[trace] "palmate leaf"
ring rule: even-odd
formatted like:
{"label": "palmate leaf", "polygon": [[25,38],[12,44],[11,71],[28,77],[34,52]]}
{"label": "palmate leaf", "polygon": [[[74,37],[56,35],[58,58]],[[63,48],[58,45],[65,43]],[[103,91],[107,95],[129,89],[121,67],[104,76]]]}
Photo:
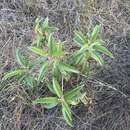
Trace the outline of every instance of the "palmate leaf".
{"label": "palmate leaf", "polygon": [[43,98],[39,98],[33,101],[33,104],[41,104],[45,105],[46,106],[44,107],[49,109],[55,107],[59,102],[57,97],[47,97]]}
{"label": "palmate leaf", "polygon": [[72,115],[71,110],[68,104],[64,101],[63,100],[62,107],[62,113],[65,120],[68,124],[68,125],[72,126]]}
{"label": "palmate leaf", "polygon": [[81,32],[79,31],[75,31],[74,41],[79,45],[82,46],[85,44],[87,44],[88,40],[86,36]]}
{"label": "palmate leaf", "polygon": [[25,68],[28,66],[28,59],[24,56],[22,55],[19,49],[17,49],[16,52],[16,59],[19,64],[20,65]]}
{"label": "palmate leaf", "polygon": [[16,69],[18,70],[14,70],[7,73],[5,75],[3,78],[3,80],[6,80],[15,76],[19,76],[24,74],[26,71],[22,69]]}
{"label": "palmate leaf", "polygon": [[42,49],[35,47],[29,47],[29,51],[30,50],[36,54],[42,56],[47,56],[48,55],[47,52]]}
{"label": "palmate leaf", "polygon": [[113,54],[105,47],[101,45],[95,45],[94,48],[95,50],[100,52],[112,58],[113,58]]}
{"label": "palmate leaf", "polygon": [[79,86],[75,88],[71,90],[70,90],[64,94],[64,97],[66,101],[71,101],[75,99],[75,97],[76,99],[78,95],[79,95],[82,88],[82,86]]}
{"label": "palmate leaf", "polygon": [[63,93],[60,86],[58,82],[54,77],[53,80],[53,88],[55,92],[59,98],[63,96]]}
{"label": "palmate leaf", "polygon": [[47,61],[43,63],[41,68],[40,68],[38,77],[38,81],[41,81],[44,77],[48,69],[48,67],[49,63]]}

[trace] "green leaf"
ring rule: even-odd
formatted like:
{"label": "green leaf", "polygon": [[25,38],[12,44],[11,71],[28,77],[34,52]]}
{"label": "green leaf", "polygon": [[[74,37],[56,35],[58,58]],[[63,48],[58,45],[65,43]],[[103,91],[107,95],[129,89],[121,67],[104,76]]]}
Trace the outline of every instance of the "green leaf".
{"label": "green leaf", "polygon": [[59,65],[59,69],[62,71],[71,72],[75,73],[79,73],[80,72],[73,67],[68,64],[66,64],[62,62],[60,62]]}
{"label": "green leaf", "polygon": [[15,76],[19,76],[25,73],[25,70],[21,69],[17,69],[19,70],[16,70],[6,73],[4,77],[3,76],[3,80],[6,80]]}
{"label": "green leaf", "polygon": [[44,44],[45,46],[45,36],[41,35],[37,35],[36,39],[35,43],[36,42],[38,48],[43,46]]}
{"label": "green leaf", "polygon": [[94,49],[96,49],[96,51],[98,51],[104,54],[109,56],[109,57],[113,58],[113,54],[105,47],[101,45],[96,45],[95,44]]}
{"label": "green leaf", "polygon": [[59,78],[60,74],[59,72],[58,65],[59,64],[56,60],[53,64],[52,72],[53,76]]}
{"label": "green leaf", "polygon": [[80,50],[77,51],[74,55],[74,56],[83,55],[84,55],[84,52],[85,54],[88,50],[89,49],[87,45],[83,45],[85,46],[82,46]]}
{"label": "green leaf", "polygon": [[45,57],[39,57],[31,61],[30,66],[31,67],[36,67],[36,66],[41,64],[45,62],[47,62],[47,58]]}
{"label": "green leaf", "polygon": [[63,56],[64,52],[63,51],[63,47],[62,43],[55,43],[55,46],[53,48],[53,56],[59,56],[57,57]]}
{"label": "green leaf", "polygon": [[16,59],[19,64],[20,66],[21,64],[21,66],[26,68],[28,64],[28,59],[24,56],[22,55],[19,49],[17,49],[16,52]]}
{"label": "green leaf", "polygon": [[35,21],[35,29],[34,27],[35,33],[37,33],[39,27],[40,21],[40,19],[38,17]]}
{"label": "green leaf", "polygon": [[44,98],[38,98],[32,102],[34,103],[32,104],[53,104],[54,105],[55,103],[55,107],[59,102],[57,97],[46,97]]}
{"label": "green leaf", "polygon": [[54,94],[56,94],[52,84],[48,81],[47,84],[47,86],[51,93],[52,92]]}
{"label": "green leaf", "polygon": [[93,31],[91,35],[91,40],[94,41],[96,40],[101,29],[101,26],[100,25],[96,25],[93,30]]}
{"label": "green leaf", "polygon": [[84,59],[84,55],[80,55],[78,56],[77,56],[76,60],[76,64],[81,64],[82,62],[83,57]]}
{"label": "green leaf", "polygon": [[104,42],[99,39],[96,39],[96,41],[92,43],[91,44],[89,47],[89,49],[93,49],[95,45],[99,45],[99,46]]}
{"label": "green leaf", "polygon": [[46,108],[51,108],[56,106],[59,102],[57,97],[47,97],[43,98],[39,98],[33,101],[33,104],[44,104]]}
{"label": "green leaf", "polygon": [[84,54],[80,53],[79,52],[79,51],[75,52],[74,51],[73,57],[75,64],[80,64],[81,60],[84,58]]}
{"label": "green leaf", "polygon": [[30,50],[36,54],[40,55],[41,56],[47,56],[47,52],[39,48],[35,47],[29,47],[29,51]]}
{"label": "green leaf", "polygon": [[54,77],[53,79],[53,86],[54,90],[58,97],[62,97],[63,95],[63,93],[60,86],[58,82]]}
{"label": "green leaf", "polygon": [[52,55],[53,53],[53,39],[52,34],[50,34],[48,40],[48,51],[49,55]]}
{"label": "green leaf", "polygon": [[71,119],[71,114],[72,116],[71,111],[71,110],[69,106],[65,100],[62,102],[62,108],[63,106],[65,110]]}
{"label": "green leaf", "polygon": [[49,21],[48,16],[44,21],[42,25],[43,32],[44,31],[48,31],[49,23]]}
{"label": "green leaf", "polygon": [[35,22],[35,26],[34,30],[37,36],[40,35],[42,36],[43,34],[41,26],[41,21],[38,17],[38,20],[37,18]]}
{"label": "green leaf", "polygon": [[64,118],[68,125],[72,126],[72,118],[71,109],[70,109],[68,104],[64,101],[62,104],[62,113]]}
{"label": "green leaf", "polygon": [[35,24],[39,24],[40,22],[39,18],[36,18],[35,23]]}
{"label": "green leaf", "polygon": [[71,100],[68,100],[67,103],[69,104],[75,106],[79,104],[80,102],[79,97],[76,98]]}
{"label": "green leaf", "polygon": [[97,61],[101,66],[102,64],[103,66],[104,62],[102,57],[98,52],[94,51],[89,52],[91,53],[91,57]]}
{"label": "green leaf", "polygon": [[57,27],[48,27],[49,34],[50,33],[55,32],[59,30]]}
{"label": "green leaf", "polygon": [[[67,82],[70,78],[70,74],[66,71],[63,70],[59,67],[60,74],[59,75],[60,77],[62,73],[62,76]],[[61,77],[60,78],[61,80]]]}
{"label": "green leaf", "polygon": [[82,32],[78,31],[75,31],[74,41],[79,45],[82,46],[85,44],[87,44],[88,41],[86,36],[84,36]]}
{"label": "green leaf", "polygon": [[69,101],[74,99],[77,98],[78,94],[79,95],[82,88],[82,86],[79,86],[75,88],[71,90],[70,90],[64,94],[64,97],[66,101]]}
{"label": "green leaf", "polygon": [[69,117],[64,108],[62,106],[62,113],[65,120],[68,125],[72,127],[72,121]]}
{"label": "green leaf", "polygon": [[54,107],[58,105],[54,103],[52,103],[48,104],[50,103],[46,104],[45,103],[44,108],[49,109],[53,108]]}
{"label": "green leaf", "polygon": [[23,82],[24,84],[31,87],[32,88],[36,86],[36,82],[34,78],[32,76],[28,75],[24,77]]}
{"label": "green leaf", "polygon": [[48,62],[44,62],[42,65],[42,67],[41,67],[39,72],[38,81],[41,81],[45,75],[45,74],[47,71],[49,63]]}

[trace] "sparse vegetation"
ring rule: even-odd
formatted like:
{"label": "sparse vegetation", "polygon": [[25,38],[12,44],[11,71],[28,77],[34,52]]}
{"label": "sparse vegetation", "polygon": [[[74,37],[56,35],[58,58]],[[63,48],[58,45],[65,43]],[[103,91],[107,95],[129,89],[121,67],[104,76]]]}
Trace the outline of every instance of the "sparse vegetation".
{"label": "sparse vegetation", "polygon": [[27,1],[21,0],[17,1],[12,0],[8,1],[1,1],[0,6],[0,77],[0,129],[5,130],[27,130],[31,129],[38,130],[85,130],[89,129],[96,130],[129,130],[130,126],[130,115],[129,111],[130,107],[129,90],[129,46],[129,32],[130,28],[129,21],[129,17],[130,12],[128,0],[121,1],[121,0],[104,1],[90,0],[59,0],[40,0],[42,1],[32,0]]}
{"label": "sparse vegetation", "polygon": [[[50,80],[48,82],[48,87],[53,94],[56,94],[57,97],[48,97],[36,99],[33,103],[34,104],[39,104],[37,103],[44,104],[45,109],[46,108],[52,108],[58,105],[60,103],[62,107],[62,111],[64,118],[69,125],[72,126],[72,117],[71,110],[69,105],[77,105],[80,100],[80,98],[84,94],[80,93],[81,87],[74,88],[74,89],[64,94],[63,90],[64,84],[63,84],[62,88],[58,83],[65,79],[70,80],[70,75],[71,73],[82,74],[82,72],[77,66],[77,69],[69,64],[67,60],[70,56],[70,52],[64,52],[63,49],[63,43],[60,42],[55,40],[52,34],[54,30],[59,30],[57,29],[49,26],[48,19],[47,17],[43,23],[41,23],[39,19],[36,19],[36,23],[35,28],[36,37],[35,44],[28,48],[35,54],[39,56],[34,60],[30,62],[29,58],[27,58],[21,54],[19,50],[16,50],[16,59],[20,66],[20,68],[13,71],[7,73],[3,78],[3,80],[14,77],[18,77],[19,80],[27,86],[29,86],[33,88],[38,86],[42,82],[46,82],[46,80]],[[74,41],[78,43],[81,47],[77,52],[73,52],[74,58],[75,59],[72,65],[79,64],[83,67],[80,69],[86,71],[87,66],[86,68],[87,61],[88,63],[90,59],[95,59],[98,63],[102,65],[103,63],[103,59],[99,53],[103,53],[111,57],[113,57],[112,53],[105,48],[101,43],[101,38],[99,37],[100,27],[101,26],[96,26],[92,32],[93,33],[86,35],[88,36],[83,35],[82,32],[76,31]],[[37,65],[41,67],[40,68],[38,75],[38,77],[33,70],[37,70]],[[53,78],[53,85],[49,85],[51,84],[50,82]],[[69,59],[69,61],[71,60],[73,59]],[[40,57],[40,60],[36,60],[39,59]]]}

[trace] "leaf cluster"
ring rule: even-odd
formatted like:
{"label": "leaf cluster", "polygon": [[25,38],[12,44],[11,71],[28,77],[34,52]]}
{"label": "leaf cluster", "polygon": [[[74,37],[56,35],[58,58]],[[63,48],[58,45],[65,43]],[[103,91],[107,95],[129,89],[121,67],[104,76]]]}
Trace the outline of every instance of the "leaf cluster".
{"label": "leaf cluster", "polygon": [[88,67],[86,66],[92,61],[90,60],[94,60],[101,65],[105,64],[103,59],[102,54],[104,54],[112,58],[113,58],[113,54],[102,44],[103,42],[100,36],[99,35],[101,28],[101,26],[100,25],[96,25],[93,30],[92,32],[91,32],[86,35],[85,36],[82,32],[78,31],[75,31],[75,34],[74,39],[75,43],[77,43],[80,49],[76,51],[73,55],[75,62],[77,65],[81,66],[81,70],[84,71],[86,70],[84,69]]}
{"label": "leaf cluster", "polygon": [[[36,87],[43,82],[45,82],[48,88],[52,94],[54,96],[50,97],[38,98],[33,101],[33,104],[43,104],[45,108],[49,109],[59,105],[61,106],[62,113],[64,118],[69,125],[72,126],[72,119],[71,106],[73,105],[77,105],[80,101],[81,98],[83,94],[81,91],[82,90],[82,86],[78,85],[71,90],[64,92],[64,84],[60,85],[64,79],[66,83],[74,73],[78,75],[85,72],[87,67],[87,63],[91,62],[90,61],[90,60],[94,60],[101,65],[103,65],[104,61],[102,57],[102,54],[104,54],[112,58],[114,58],[112,54],[107,48],[102,45],[102,40],[99,35],[100,29],[101,28],[99,25],[95,26],[95,27],[91,33],[86,35],[79,31],[75,31],[74,41],[79,47],[73,54],[66,52],[65,48],[64,43],[54,38],[53,33],[58,30],[56,27],[53,27],[49,25],[48,19],[47,17],[43,23],[40,19],[36,19],[34,31],[35,31],[35,39],[33,43],[28,49],[30,51],[31,55],[34,55],[33,61],[28,55],[28,57],[22,53],[18,48],[16,51],[16,60],[19,66],[18,68],[9,72],[4,75],[3,79],[6,80],[10,78],[15,77],[21,82],[25,85],[30,87],[32,88]],[[73,63],[69,64],[70,59]],[[80,67],[77,66],[82,66]]]}

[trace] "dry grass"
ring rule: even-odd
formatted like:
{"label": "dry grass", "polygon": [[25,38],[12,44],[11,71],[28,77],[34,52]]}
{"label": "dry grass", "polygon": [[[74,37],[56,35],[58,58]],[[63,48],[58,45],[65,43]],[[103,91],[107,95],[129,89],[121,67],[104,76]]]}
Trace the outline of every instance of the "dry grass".
{"label": "dry grass", "polygon": [[[53,110],[46,111],[42,106],[32,106],[30,103],[33,98],[44,95],[43,86],[42,86],[34,93],[26,91],[28,89],[14,81],[16,80],[9,81],[5,83],[0,82],[0,130],[129,130],[130,128],[130,65],[130,44],[129,46],[130,38],[130,4],[129,0],[87,0],[82,0],[78,2],[75,0],[1,0],[0,3],[0,74],[14,67],[15,63],[14,53],[17,46],[25,51],[26,47],[31,44],[33,37],[33,25],[35,18],[39,16],[44,19],[47,15],[49,18],[51,23],[60,29],[56,36],[62,40],[67,40],[70,47],[72,44],[73,29],[79,28],[85,31],[92,26],[99,22],[102,26],[102,36],[107,46],[113,53],[115,58],[111,60],[105,57],[108,62],[104,67],[94,70],[95,74],[89,79],[83,79],[83,81],[86,85],[86,92],[93,100],[93,104],[89,104],[86,106],[77,107],[73,109],[74,119],[74,127],[70,128],[67,126],[61,116],[58,108],[54,108]],[[89,2],[89,9],[84,3]]]}

